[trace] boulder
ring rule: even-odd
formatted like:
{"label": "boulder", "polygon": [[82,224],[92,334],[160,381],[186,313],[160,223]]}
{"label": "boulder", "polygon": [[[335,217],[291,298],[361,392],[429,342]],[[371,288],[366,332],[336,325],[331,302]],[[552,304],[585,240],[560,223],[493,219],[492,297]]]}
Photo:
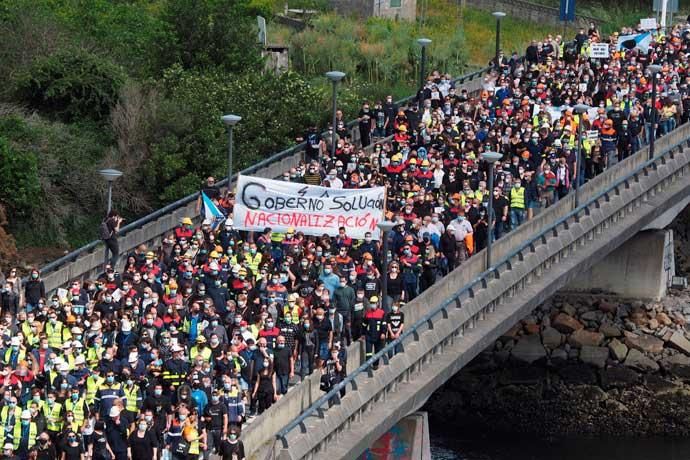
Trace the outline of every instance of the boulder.
{"label": "boulder", "polygon": [[660,353],[663,351],[664,341],[656,337],[646,334],[639,335],[626,332],[624,342],[629,348],[638,350],[644,353]]}
{"label": "boulder", "polygon": [[591,346],[585,345],[581,347],[579,359],[586,364],[590,364],[601,369],[605,368],[606,361],[609,355],[609,350],[605,347]]}
{"label": "boulder", "polygon": [[624,361],[628,353],[628,347],[617,339],[613,338],[609,344],[608,347],[611,353],[611,357],[619,361]]}
{"label": "boulder", "polygon": [[531,363],[540,359],[546,357],[546,351],[541,342],[539,335],[531,335],[527,336],[523,336],[511,350],[511,355],[516,359],[524,362]]}
{"label": "boulder", "polygon": [[507,331],[501,336],[501,340],[505,343],[507,341],[515,339],[519,336],[519,332],[522,330],[521,324],[516,324]]}
{"label": "boulder", "polygon": [[616,337],[621,337],[622,333],[620,328],[610,323],[604,323],[599,327],[599,331],[607,338]]}
{"label": "boulder", "polygon": [[645,311],[636,310],[630,315],[630,319],[635,325],[640,326],[645,326],[648,324],[649,320]]}
{"label": "boulder", "polygon": [[618,308],[618,304],[616,303],[606,301],[602,301],[600,302],[599,303],[599,308],[602,312],[607,313],[616,313],[616,312]]}
{"label": "boulder", "polygon": [[677,349],[686,354],[686,355],[690,355],[690,343],[681,332],[675,331],[671,336],[668,341],[668,342],[672,347]]}
{"label": "boulder", "polygon": [[569,337],[568,341],[573,347],[580,348],[584,346],[598,347],[602,343],[604,339],[604,335],[602,333],[589,331],[582,329],[574,331]]}
{"label": "boulder", "polygon": [[657,330],[655,329],[659,328],[660,324],[656,318],[651,318],[653,319],[650,319],[647,327],[652,330]]}
{"label": "boulder", "polygon": [[562,348],[557,348],[552,351],[551,356],[551,361],[554,362],[563,362],[568,360],[568,352]]}
{"label": "boulder", "polygon": [[594,310],[596,311],[588,311],[580,315],[580,320],[583,321],[599,322],[603,319],[604,313],[600,311]]}
{"label": "boulder", "polygon": [[565,334],[569,334],[573,332],[584,328],[584,326],[576,319],[571,316],[564,313],[560,313],[553,319],[552,326],[560,332]]}
{"label": "boulder", "polygon": [[554,328],[550,327],[545,327],[542,333],[542,341],[544,346],[548,349],[556,349],[561,345],[562,341],[562,337],[561,333]]}
{"label": "boulder", "polygon": [[524,327],[525,333],[530,335],[539,334],[540,330],[540,325],[538,324],[533,323],[529,323],[524,325]]}
{"label": "boulder", "polygon": [[665,326],[669,326],[673,324],[673,322],[669,316],[664,312],[661,312],[657,314],[656,319],[660,324]]}
{"label": "boulder", "polygon": [[659,370],[659,366],[657,362],[641,353],[638,349],[631,349],[628,354],[624,364],[629,367],[645,372],[655,372]]}
{"label": "boulder", "polygon": [[577,310],[575,307],[568,303],[564,303],[561,309],[564,313],[570,316],[575,316]]}

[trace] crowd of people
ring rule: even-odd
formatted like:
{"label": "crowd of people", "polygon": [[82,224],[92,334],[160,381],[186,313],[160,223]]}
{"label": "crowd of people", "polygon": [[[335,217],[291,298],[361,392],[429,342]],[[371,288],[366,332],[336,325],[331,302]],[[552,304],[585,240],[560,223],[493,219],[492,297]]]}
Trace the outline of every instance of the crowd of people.
{"label": "crowd of people", "polygon": [[[353,143],[339,113],[334,150],[332,130],[322,137],[315,128],[306,133],[306,161],[282,175],[285,180],[340,189],[387,185],[386,217],[396,224],[390,235],[388,255],[369,234],[357,241],[342,227],[337,235],[307,236],[298,228],[252,233],[236,229],[232,222],[233,194],[220,191],[211,176],[201,190],[229,216],[215,232],[207,222],[196,226],[188,216],[153,249],[142,245],[120,259],[116,241],[121,219],[113,211],[99,230],[113,254],[103,273],[94,279],[75,280],[52,296],[47,294],[38,269],[30,270],[24,282],[15,268],[2,276],[0,331],[0,424],[4,430],[3,459],[198,459],[216,453],[225,459],[245,459],[240,430],[308,375],[319,371],[324,392],[345,377],[348,344],[364,339],[368,357],[404,332],[406,304],[485,246],[490,238],[497,239],[570,193],[575,181],[582,183],[635,152],[654,135],[662,135],[688,119],[688,36],[680,25],[665,35],[657,34],[648,51],[614,49],[609,59],[589,59],[590,44],[604,40],[594,27],[564,44],[559,36],[530,44],[524,57],[500,55],[478,95],[452,85],[450,75],[432,72],[414,103],[400,108],[391,100],[362,103],[358,127],[362,148]],[[651,79],[644,69],[651,63],[664,65],[658,80],[658,105],[651,106]],[[490,150],[504,155],[496,165],[493,191],[488,189],[488,166],[481,155]],[[595,107],[596,116],[574,113],[572,107],[580,102]],[[652,132],[652,113],[657,113],[659,130]],[[575,151],[578,141],[582,148],[580,165]],[[493,220],[493,233],[488,235],[488,219]],[[489,194],[494,196],[492,209],[488,209]],[[380,290],[385,276],[388,292]],[[382,259],[390,261],[384,274]]]}

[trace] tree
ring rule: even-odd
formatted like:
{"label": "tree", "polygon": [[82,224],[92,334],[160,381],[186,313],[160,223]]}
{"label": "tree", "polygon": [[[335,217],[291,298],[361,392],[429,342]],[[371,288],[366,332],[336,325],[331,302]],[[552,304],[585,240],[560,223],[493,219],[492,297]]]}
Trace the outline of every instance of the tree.
{"label": "tree", "polygon": [[0,204],[5,204],[15,215],[27,215],[37,203],[41,191],[38,174],[38,158],[30,152],[19,152],[13,149],[6,138],[0,136],[0,175],[3,179],[0,183]]}
{"label": "tree", "polygon": [[161,69],[165,69],[175,63],[181,64],[184,69],[195,69],[218,67],[226,71],[239,73],[254,70],[260,70],[262,62],[261,53],[254,24],[255,20],[246,0],[166,0],[162,14],[162,18],[168,30],[169,40],[162,46],[160,58]]}
{"label": "tree", "polygon": [[16,79],[16,98],[33,108],[50,114],[66,122],[82,119],[101,120],[108,116],[111,108],[117,101],[119,91],[125,80],[123,69],[106,59],[82,49],[62,49],[47,58],[39,59]]}

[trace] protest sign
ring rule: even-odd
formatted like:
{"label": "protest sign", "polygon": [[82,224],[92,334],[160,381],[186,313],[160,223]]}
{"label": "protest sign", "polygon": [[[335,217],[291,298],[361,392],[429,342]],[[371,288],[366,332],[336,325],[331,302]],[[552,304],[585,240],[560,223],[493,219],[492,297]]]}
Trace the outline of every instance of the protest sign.
{"label": "protest sign", "polygon": [[337,189],[240,175],[237,184],[236,202],[233,212],[233,220],[235,227],[242,230],[261,231],[268,227],[277,232],[285,232],[291,227],[308,235],[320,236],[324,234],[336,236],[340,227],[344,227],[351,238],[363,239],[366,232],[371,232],[373,238],[378,240],[379,232],[377,225],[383,218],[385,194],[385,187],[357,189]]}
{"label": "protest sign", "polygon": [[609,44],[605,43],[592,43],[590,51],[590,58],[599,58],[608,59],[610,56],[610,51]]}

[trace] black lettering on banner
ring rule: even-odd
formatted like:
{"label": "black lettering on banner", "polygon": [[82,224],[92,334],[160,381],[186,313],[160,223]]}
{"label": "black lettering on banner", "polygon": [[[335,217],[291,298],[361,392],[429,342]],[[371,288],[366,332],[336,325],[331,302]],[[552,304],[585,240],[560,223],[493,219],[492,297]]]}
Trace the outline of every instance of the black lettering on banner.
{"label": "black lettering on banner", "polygon": [[256,195],[252,195],[251,187],[257,187],[262,191],[266,191],[266,187],[260,183],[254,182],[248,182],[243,188],[240,195],[243,203],[250,209],[255,210],[261,208],[261,201]]}

